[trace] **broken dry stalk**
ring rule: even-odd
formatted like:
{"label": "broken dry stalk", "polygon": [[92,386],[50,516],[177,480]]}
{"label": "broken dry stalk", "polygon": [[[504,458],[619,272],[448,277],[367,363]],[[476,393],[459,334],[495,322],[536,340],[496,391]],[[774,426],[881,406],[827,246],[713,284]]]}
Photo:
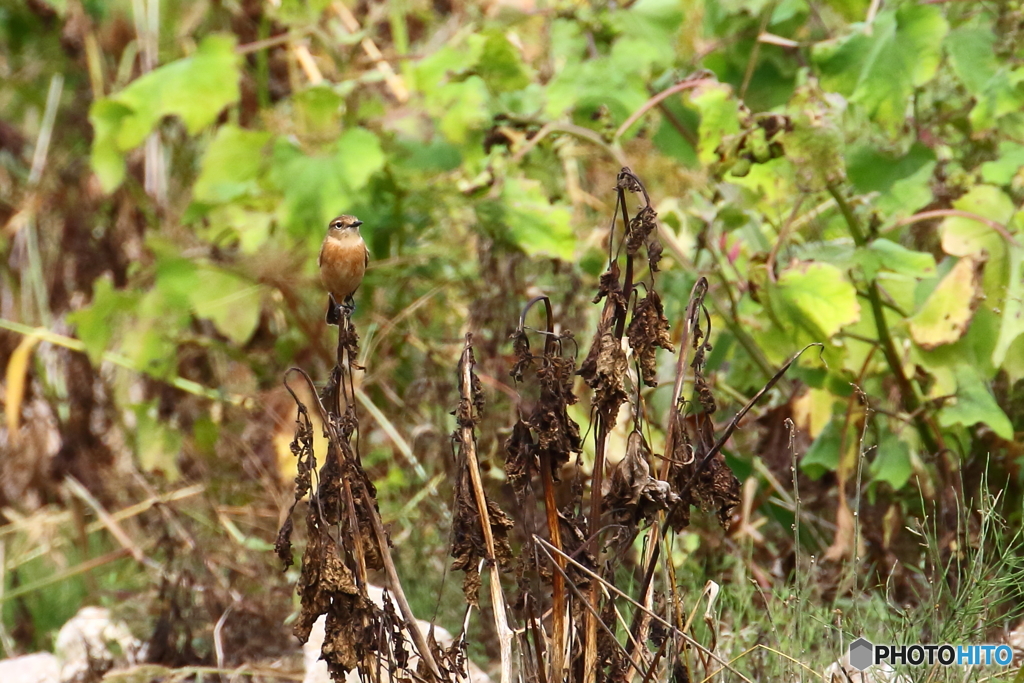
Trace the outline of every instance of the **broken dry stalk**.
{"label": "broken dry stalk", "polygon": [[473,372],[472,336],[467,335],[466,345],[460,361],[460,389],[461,399],[458,411],[460,450],[466,459],[464,465],[468,471],[476,504],[480,526],[486,549],[486,561],[489,566],[490,589],[495,625],[499,641],[501,657],[501,683],[511,683],[511,644],[513,633],[507,623],[506,602],[500,582],[499,565],[487,498],[484,491],[476,451],[476,440],[474,432],[476,417],[473,413],[475,407],[480,408],[476,396],[479,391]]}

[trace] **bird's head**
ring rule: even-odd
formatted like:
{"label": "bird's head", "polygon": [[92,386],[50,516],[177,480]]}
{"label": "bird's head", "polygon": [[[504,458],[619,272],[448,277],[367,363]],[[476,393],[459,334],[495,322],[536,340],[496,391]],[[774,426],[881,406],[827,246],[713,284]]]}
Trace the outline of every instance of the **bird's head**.
{"label": "bird's head", "polygon": [[350,215],[340,215],[329,222],[329,235],[335,237],[339,237],[349,231],[353,231],[358,234],[358,228],[362,225],[362,221],[355,217]]}

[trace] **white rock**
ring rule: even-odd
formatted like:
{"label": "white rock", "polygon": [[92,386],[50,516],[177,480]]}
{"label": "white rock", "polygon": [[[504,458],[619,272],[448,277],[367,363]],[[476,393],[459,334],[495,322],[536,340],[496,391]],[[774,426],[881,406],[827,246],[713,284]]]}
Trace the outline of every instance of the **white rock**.
{"label": "white rock", "polygon": [[44,652],[16,657],[0,661],[0,680],[4,683],[59,683],[60,677],[60,663],[55,655]]}
{"label": "white rock", "polygon": [[55,645],[56,654],[61,666],[60,683],[82,683],[100,676],[113,668],[136,664],[142,644],[134,637],[123,623],[113,621],[109,610],[96,607],[84,607],[63,626],[58,634]]}
{"label": "white rock", "polygon": [[909,678],[901,674],[897,674],[889,664],[885,663],[874,665],[862,672],[853,667],[849,663],[848,655],[844,655],[841,659],[835,662],[826,669],[824,679],[825,683],[911,683]]}

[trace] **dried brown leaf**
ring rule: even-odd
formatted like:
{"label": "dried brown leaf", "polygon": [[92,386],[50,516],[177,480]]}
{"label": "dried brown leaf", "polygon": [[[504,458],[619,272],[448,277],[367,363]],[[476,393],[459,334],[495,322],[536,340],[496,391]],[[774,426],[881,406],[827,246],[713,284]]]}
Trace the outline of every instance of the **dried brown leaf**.
{"label": "dried brown leaf", "polygon": [[588,355],[581,366],[579,373],[594,392],[594,404],[601,414],[611,419],[617,414],[619,408],[627,397],[624,387],[624,379],[627,369],[627,358],[620,341],[614,334],[613,325],[615,319],[611,316],[605,316],[599,324],[598,329]]}
{"label": "dried brown leaf", "polygon": [[628,255],[635,256],[639,251],[641,246],[648,242],[649,237],[656,230],[656,220],[657,214],[651,206],[645,206],[631,219],[628,228],[626,235],[626,251]]}
{"label": "dried brown leaf", "polygon": [[608,297],[617,302],[622,300],[622,285],[620,281],[620,270],[617,261],[613,261],[607,271],[600,276],[598,292],[592,301],[595,304],[600,302],[603,298]]}
{"label": "dried brown leaf", "polygon": [[667,509],[679,502],[679,496],[671,490],[669,482],[658,480],[652,476],[649,462],[650,450],[641,433],[635,430],[628,437],[625,457],[616,464],[605,484],[603,494],[603,512],[610,517],[607,521],[624,525],[626,533],[618,536],[631,541],[641,520],[650,523],[657,511]]}
{"label": "dried brown leaf", "polygon": [[640,365],[642,380],[648,386],[657,386],[656,348],[661,348],[674,353],[674,349],[669,332],[669,323],[664,313],[663,305],[657,292],[652,289],[648,294],[636,304],[633,317],[627,329],[627,337]]}
{"label": "dried brown leaf", "polygon": [[518,501],[522,503],[533,472],[537,471],[538,466],[534,443],[527,423],[520,419],[513,427],[512,433],[505,442],[505,457],[504,470]]}

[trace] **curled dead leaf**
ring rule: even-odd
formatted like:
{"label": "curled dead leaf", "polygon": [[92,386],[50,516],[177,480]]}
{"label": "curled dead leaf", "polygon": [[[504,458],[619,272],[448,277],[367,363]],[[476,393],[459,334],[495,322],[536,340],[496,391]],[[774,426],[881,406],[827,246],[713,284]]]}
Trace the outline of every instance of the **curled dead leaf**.
{"label": "curled dead leaf", "polygon": [[659,296],[656,291],[650,290],[648,294],[636,304],[632,319],[627,329],[627,335],[630,345],[637,356],[643,381],[648,386],[657,386],[656,348],[661,348],[674,353],[674,349],[669,333],[669,325]]}

